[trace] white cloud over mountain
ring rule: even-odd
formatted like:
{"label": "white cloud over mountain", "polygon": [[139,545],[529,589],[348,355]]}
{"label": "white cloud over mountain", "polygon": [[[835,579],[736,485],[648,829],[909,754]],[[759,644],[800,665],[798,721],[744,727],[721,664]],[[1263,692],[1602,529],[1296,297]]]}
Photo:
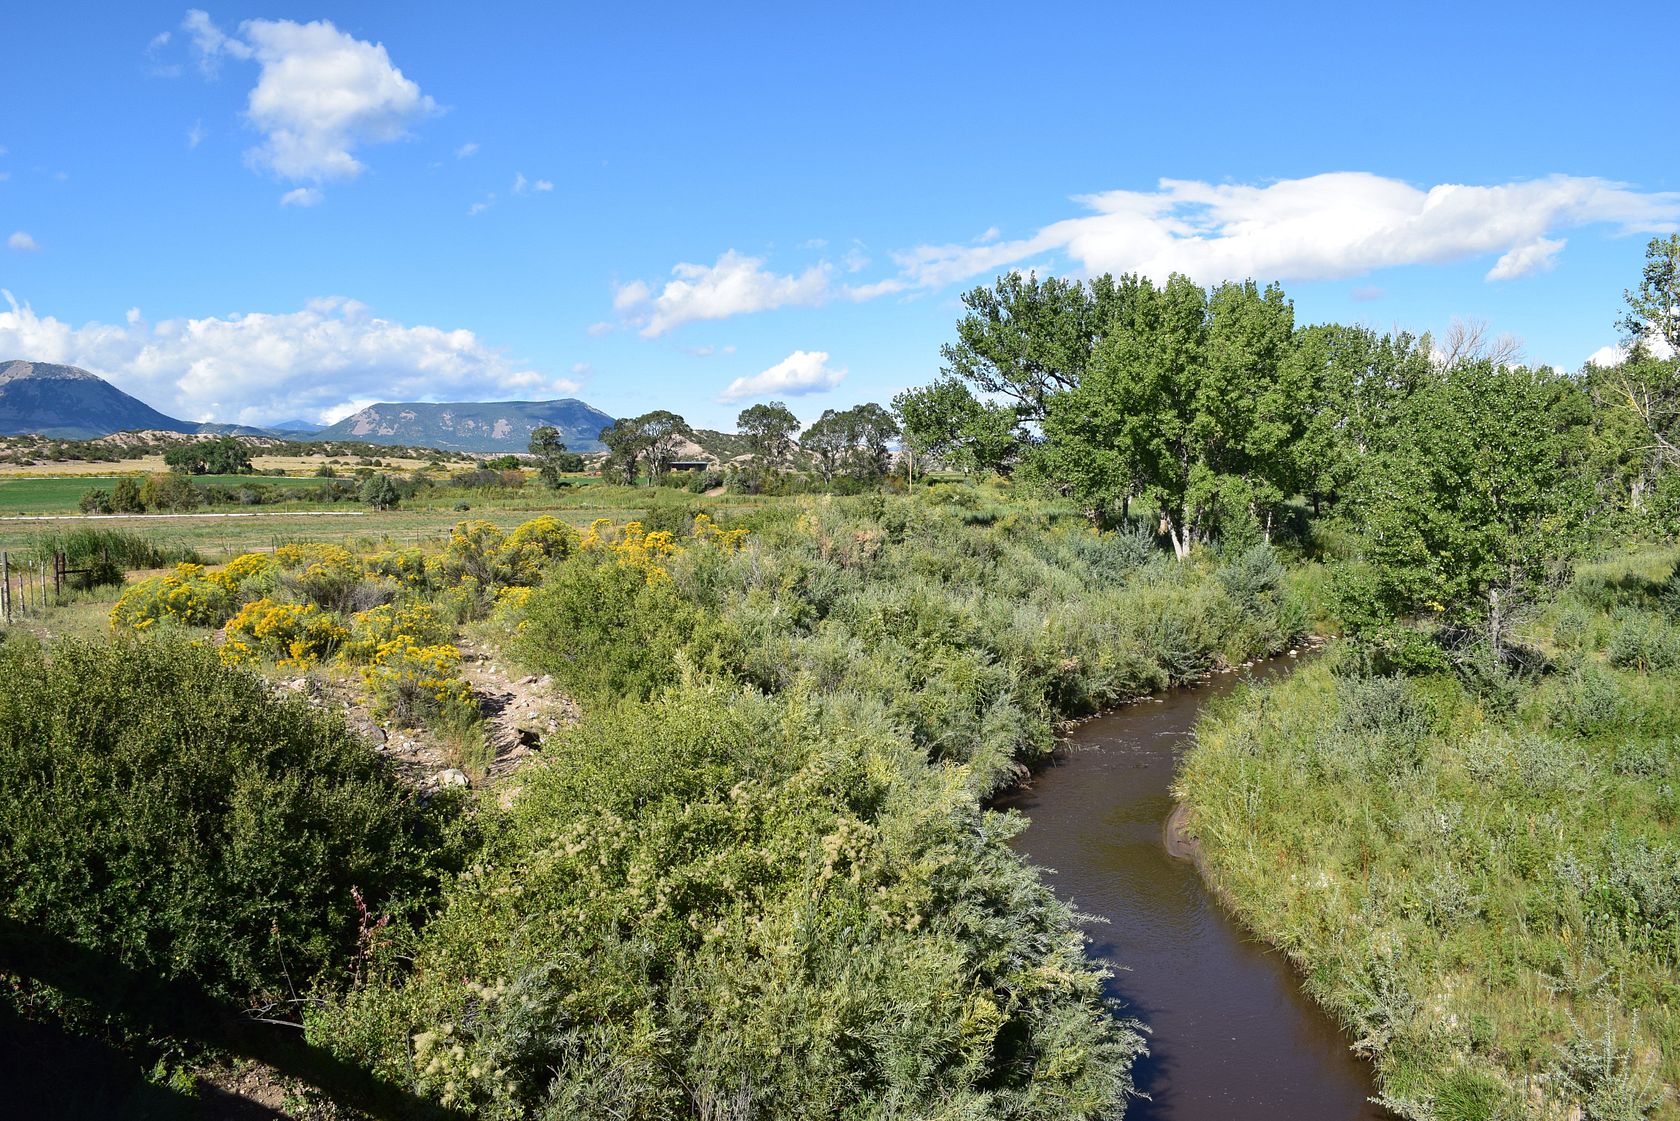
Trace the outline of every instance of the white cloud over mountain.
{"label": "white cloud over mountain", "polygon": [[161,410],[186,419],[258,424],[292,417],[335,418],[352,401],[482,399],[502,391],[527,396],[577,393],[578,383],[521,366],[468,330],[406,325],[372,315],[366,305],[340,296],[315,300],[296,312],[146,322],[138,310],[130,310],[123,324],[90,323],[77,328],[18,303],[10,292],[2,292],[6,308],[0,311],[0,355],[84,367]]}
{"label": "white cloud over mountain", "polygon": [[658,336],[682,324],[790,306],[815,306],[836,299],[862,300],[980,280],[1048,259],[1054,270],[1077,276],[1137,272],[1159,280],[1179,271],[1206,285],[1229,279],[1301,281],[1343,279],[1403,265],[1440,264],[1496,255],[1485,279],[1505,282],[1553,267],[1566,244],[1561,231],[1608,224],[1618,233],[1664,233],[1680,227],[1680,192],[1648,192],[1600,178],[1558,175],[1491,186],[1443,184],[1423,189],[1399,180],[1361,172],[1337,172],[1255,186],[1164,179],[1151,191],[1116,190],[1075,198],[1088,213],[1052,222],[1026,237],[1004,240],[993,227],[973,243],[920,245],[893,254],[897,274],[869,282],[840,285],[835,267],[824,261],[797,273],[777,274],[762,258],[726,251],[712,266],[680,262],[660,287],[638,280],[619,288],[615,308],[646,337]]}
{"label": "white cloud over mountain", "polygon": [[829,352],[801,351],[794,352],[780,362],[755,375],[735,379],[720,395],[719,400],[725,403],[760,397],[785,396],[799,396],[834,389],[845,376],[846,369],[829,366]]}

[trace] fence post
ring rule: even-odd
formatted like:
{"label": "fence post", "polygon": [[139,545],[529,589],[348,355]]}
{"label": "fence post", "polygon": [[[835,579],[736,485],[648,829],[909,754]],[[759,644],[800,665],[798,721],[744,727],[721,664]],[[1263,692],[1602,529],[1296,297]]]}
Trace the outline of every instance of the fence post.
{"label": "fence post", "polygon": [[11,582],[9,560],[9,552],[0,550],[0,609],[3,609],[5,621],[8,626],[11,622],[12,613],[11,592]]}

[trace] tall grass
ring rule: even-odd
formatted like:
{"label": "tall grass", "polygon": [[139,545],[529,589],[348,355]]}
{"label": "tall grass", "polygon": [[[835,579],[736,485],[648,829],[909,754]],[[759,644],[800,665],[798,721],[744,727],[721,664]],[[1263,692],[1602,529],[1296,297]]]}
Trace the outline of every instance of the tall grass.
{"label": "tall grass", "polygon": [[1279,684],[1236,697],[1207,715],[1178,782],[1213,878],[1253,929],[1294,958],[1314,995],[1339,1016],[1377,1063],[1385,1096],[1403,1116],[1487,1118],[1550,1115],[1613,1119],[1680,1118],[1680,854],[1680,674],[1664,652],[1677,619],[1667,604],[1671,550],[1588,568],[1526,636],[1550,661],[1539,675],[1511,678],[1508,698],[1488,698],[1471,676],[1372,677],[1356,658],[1329,656]]}

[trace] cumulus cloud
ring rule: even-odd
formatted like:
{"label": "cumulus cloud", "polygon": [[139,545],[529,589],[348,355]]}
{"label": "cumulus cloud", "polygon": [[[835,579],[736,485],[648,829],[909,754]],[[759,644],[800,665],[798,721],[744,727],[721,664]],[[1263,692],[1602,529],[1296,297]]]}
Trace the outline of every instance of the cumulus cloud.
{"label": "cumulus cloud", "polygon": [[30,234],[22,230],[18,230],[11,234],[7,241],[8,248],[12,250],[29,252],[38,251],[40,246]]}
{"label": "cumulus cloud", "polygon": [[259,313],[147,323],[136,308],[121,323],[74,326],[20,304],[9,292],[0,291],[8,310],[0,310],[0,355],[85,367],[161,410],[188,419],[258,424],[298,416],[326,420],[349,414],[357,401],[482,399],[501,393],[565,395],[577,392],[577,383],[522,366],[469,330],[406,325],[377,317],[362,303],[339,297],[312,300],[301,310],[276,314]]}
{"label": "cumulus cloud", "polygon": [[356,39],[325,20],[301,24],[290,20],[252,20],[241,23],[237,36],[224,33],[203,10],[190,10],[182,27],[190,35],[201,72],[213,78],[223,59],[255,60],[261,69],[244,111],[247,122],[264,136],[263,142],[245,154],[250,165],[289,180],[319,182],[357,177],[364,168],[353,152],[359,147],[402,139],[413,125],[438,111],[436,103],[394,65],[383,45]]}
{"label": "cumulus cloud", "polygon": [[728,250],[712,266],[682,262],[672,268],[672,277],[656,294],[647,283],[637,280],[618,289],[613,306],[639,326],[644,337],[655,337],[687,322],[718,319],[787,306],[815,306],[829,300],[831,269],[826,263],[815,265],[801,273],[782,275],[765,269],[765,260]]}
{"label": "cumulus cloud", "polygon": [[797,396],[827,391],[837,386],[847,370],[829,366],[829,352],[794,351],[780,362],[755,375],[735,379],[720,395],[719,400],[725,403],[758,397],[781,396]]}
{"label": "cumulus cloud", "polygon": [[[1363,172],[1337,172],[1255,186],[1163,179],[1153,191],[1114,190],[1075,198],[1087,213],[1053,222],[1027,236],[1005,240],[994,226],[973,242],[919,245],[893,254],[896,275],[838,285],[827,261],[796,274],[777,274],[761,259],[727,251],[713,266],[680,263],[657,293],[641,280],[620,289],[614,306],[649,337],[688,322],[789,306],[812,306],[839,298],[860,301],[901,293],[932,290],[1032,267],[1079,276],[1135,272],[1160,280],[1177,271],[1207,285],[1230,279],[1301,281],[1348,279],[1391,267],[1494,257],[1487,280],[1508,281],[1553,267],[1567,243],[1561,231],[1607,225],[1616,233],[1665,233],[1680,228],[1680,192],[1649,192],[1601,178],[1558,175],[1494,185],[1441,184],[1425,188]],[[869,264],[857,245],[840,262],[847,273],[859,272]]]}
{"label": "cumulus cloud", "polygon": [[1444,263],[1492,253],[1502,254],[1487,278],[1509,279],[1549,266],[1564,243],[1545,236],[1560,229],[1607,223],[1624,232],[1665,232],[1680,222],[1680,192],[1644,192],[1605,179],[1557,175],[1493,186],[1443,184],[1424,189],[1369,173],[1345,172],[1250,186],[1164,179],[1154,191],[1111,191],[1075,199],[1092,213],[1052,223],[1026,238],[975,245],[923,245],[895,255],[903,277],[922,287],[937,287],[1002,270],[1029,257],[1047,253],[1063,254],[1084,274],[1138,272],[1159,279],[1178,271],[1204,283],[1248,277],[1266,280],[1322,280],[1348,278],[1391,266]]}
{"label": "cumulus cloud", "polygon": [[300,187],[284,193],[279,200],[282,206],[312,207],[320,204],[325,199],[322,191],[316,188],[304,188]]}

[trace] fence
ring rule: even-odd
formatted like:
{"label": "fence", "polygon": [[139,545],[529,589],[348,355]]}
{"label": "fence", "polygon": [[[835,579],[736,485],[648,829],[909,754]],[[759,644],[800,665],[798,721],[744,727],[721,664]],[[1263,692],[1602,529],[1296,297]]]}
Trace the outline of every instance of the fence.
{"label": "fence", "polygon": [[61,604],[65,588],[71,577],[93,573],[93,568],[70,568],[65,552],[55,550],[49,562],[41,557],[31,556],[14,564],[9,551],[0,552],[0,615],[8,625],[21,616],[42,611],[48,606]]}

